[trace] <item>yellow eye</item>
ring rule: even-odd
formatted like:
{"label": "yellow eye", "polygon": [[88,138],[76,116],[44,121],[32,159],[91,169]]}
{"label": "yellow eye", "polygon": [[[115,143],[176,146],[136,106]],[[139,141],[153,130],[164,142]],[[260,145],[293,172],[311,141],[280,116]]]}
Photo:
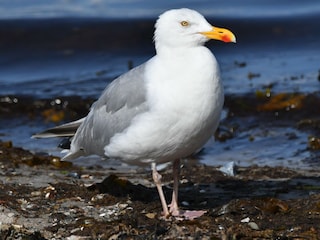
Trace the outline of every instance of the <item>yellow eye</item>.
{"label": "yellow eye", "polygon": [[184,26],[185,27],[189,25],[189,22],[187,21],[182,21],[180,22],[181,26]]}

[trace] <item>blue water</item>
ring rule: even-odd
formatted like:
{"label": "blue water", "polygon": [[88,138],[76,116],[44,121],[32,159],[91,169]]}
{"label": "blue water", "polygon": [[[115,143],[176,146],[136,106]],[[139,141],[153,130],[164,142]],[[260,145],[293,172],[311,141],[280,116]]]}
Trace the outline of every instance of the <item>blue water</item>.
{"label": "blue water", "polygon": [[[132,62],[135,67],[154,55],[152,39],[154,21],[160,13],[171,8],[187,7],[195,9],[205,15],[212,24],[229,28],[236,34],[238,43],[234,45],[211,42],[208,45],[214,52],[221,66],[227,93],[246,93],[274,85],[274,91],[304,91],[311,92],[320,90],[317,77],[320,66],[320,2],[316,0],[303,1],[297,0],[278,1],[256,0],[239,1],[235,0],[221,1],[144,1],[140,0],[120,1],[85,0],[81,1],[17,0],[1,0],[0,8],[0,95],[13,94],[34,95],[41,97],[64,95],[98,96],[107,83],[128,69],[128,61]],[[239,68],[234,62],[246,62],[246,68]],[[248,79],[248,73],[260,74],[258,78]],[[297,81],[289,81],[292,77]]]}
{"label": "blue water", "polygon": [[[274,92],[294,92],[317,93],[320,89],[318,78],[320,69],[320,0],[314,0],[232,0],[156,1],[136,0],[114,1],[92,0],[27,0],[0,0],[0,95],[27,95],[39,98],[50,98],[72,95],[97,98],[106,85],[119,75],[127,71],[130,65],[137,66],[155,54],[152,39],[154,23],[158,15],[168,9],[174,8],[187,7],[197,10],[205,16],[211,24],[231,29],[237,37],[237,44],[228,44],[211,41],[207,45],[215,54],[220,64],[226,95],[239,94],[253,94],[258,90],[269,88]],[[288,128],[276,128],[271,134],[249,145],[246,136],[252,133],[244,132],[238,137],[226,143],[235,147],[230,151],[225,151],[225,143],[210,144],[203,159],[208,164],[216,154],[220,160],[215,162],[221,164],[229,160],[244,165],[252,164],[289,165],[307,157],[308,152],[304,151],[307,135],[295,129],[293,130],[298,137],[296,144],[289,145],[299,150],[300,155],[288,147],[283,134]],[[46,127],[30,122],[26,119],[11,121],[1,117],[0,135],[3,140],[13,140],[15,145],[35,150],[54,151],[57,141],[41,142],[28,139],[31,134]],[[257,148],[268,145],[268,153],[258,154]],[[259,129],[252,129],[253,134],[259,135]],[[277,159],[288,159],[281,163]],[[280,140],[275,147],[275,139]],[[282,149],[289,149],[285,153]],[[253,73],[256,77],[250,78]]]}
{"label": "blue water", "polygon": [[320,10],[319,0],[307,0],[303,1],[297,0],[241,0],[243,1],[231,0],[220,1],[218,0],[178,0],[174,1],[168,0],[159,1],[137,0],[108,1],[98,0],[40,0],[2,0],[0,3],[0,19],[7,19],[30,18],[41,18],[80,17],[91,17],[114,18],[153,18],[157,16],[162,12],[168,9],[186,7],[197,10],[208,16],[228,18],[262,18],[285,17],[314,14],[318,14]]}

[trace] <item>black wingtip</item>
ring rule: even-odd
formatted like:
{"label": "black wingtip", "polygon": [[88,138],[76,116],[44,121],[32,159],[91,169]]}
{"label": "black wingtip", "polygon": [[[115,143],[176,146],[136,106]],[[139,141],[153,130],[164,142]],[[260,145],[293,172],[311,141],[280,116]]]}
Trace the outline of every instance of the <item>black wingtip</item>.
{"label": "black wingtip", "polygon": [[64,149],[70,149],[71,143],[71,138],[65,138],[59,143],[58,147]]}

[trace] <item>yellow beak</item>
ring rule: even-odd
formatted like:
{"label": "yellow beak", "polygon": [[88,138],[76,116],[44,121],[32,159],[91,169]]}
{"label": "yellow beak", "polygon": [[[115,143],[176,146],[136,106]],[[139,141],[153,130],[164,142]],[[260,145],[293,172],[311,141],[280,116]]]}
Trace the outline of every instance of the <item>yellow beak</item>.
{"label": "yellow beak", "polygon": [[230,30],[222,28],[215,27],[213,26],[211,31],[203,32],[199,32],[208,38],[211,39],[219,40],[225,42],[232,42],[236,43],[236,38],[235,36]]}

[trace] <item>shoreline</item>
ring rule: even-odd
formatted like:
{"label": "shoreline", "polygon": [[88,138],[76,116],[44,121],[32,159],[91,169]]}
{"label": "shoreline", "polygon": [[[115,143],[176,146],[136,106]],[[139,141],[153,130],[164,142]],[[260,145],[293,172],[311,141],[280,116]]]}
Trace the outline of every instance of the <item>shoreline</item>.
{"label": "shoreline", "polygon": [[[295,163],[283,167],[259,166],[254,162],[245,168],[235,162],[235,176],[228,176],[219,171],[218,166],[210,166],[196,159],[190,159],[183,163],[180,193],[182,208],[203,209],[208,212],[202,217],[193,221],[163,220],[159,214],[161,209],[156,190],[152,183],[151,170],[104,164],[107,161],[97,161],[89,165],[69,162],[61,162],[60,158],[43,152],[31,152],[20,147],[15,147],[10,140],[0,142],[0,234],[1,238],[24,237],[35,239],[97,239],[137,238],[154,239],[169,239],[178,236],[182,238],[221,239],[248,239],[301,238],[316,239],[320,237],[320,214],[319,161],[320,149],[318,112],[320,101],[319,94],[257,92],[240,96],[226,96],[225,113],[216,136],[216,141],[213,146],[220,146],[223,153],[229,153],[238,159],[242,156],[232,152],[241,142],[246,149],[255,144],[264,146],[265,142],[258,142],[275,133],[269,129],[276,126],[283,136],[288,149],[280,148],[281,152],[275,152],[281,161],[288,160],[284,151],[297,155],[295,147],[302,145],[302,152],[311,155],[304,163],[309,165],[311,169],[290,169]],[[94,99],[83,99],[79,97],[57,97],[53,99],[40,99],[24,96],[1,96],[0,112],[9,122],[23,117],[26,128],[35,125],[39,128],[49,124],[53,125],[85,116]],[[165,193],[169,195],[171,171],[164,168],[161,173],[164,177]],[[314,137],[309,139],[294,133],[292,129]],[[7,124],[1,131],[0,140],[4,137],[9,129]],[[221,157],[213,147],[212,152],[213,160]],[[278,146],[277,136],[270,141],[272,145]],[[196,158],[206,154],[206,150]]]}
{"label": "shoreline", "polygon": [[[274,93],[267,90],[243,95],[226,95],[223,115],[218,129],[214,137],[215,141],[210,141],[202,152],[197,157],[201,163],[211,166],[225,165],[229,162],[233,162],[239,166],[264,165],[290,167],[294,169],[320,169],[320,164],[318,160],[320,155],[320,123],[316,109],[320,109],[320,93],[305,94],[301,93]],[[40,99],[27,96],[1,96],[0,101],[0,114],[4,117],[0,118],[0,124],[4,127],[0,128],[0,140],[5,141],[12,141],[14,145],[36,152],[44,152],[61,155],[57,147],[61,139],[49,139],[39,140],[30,138],[32,134],[42,131],[47,128],[67,122],[79,119],[86,116],[94,99],[75,96]],[[102,162],[101,166],[108,167],[108,162]],[[98,159],[92,164],[100,164]],[[76,163],[82,165],[81,160]]]}
{"label": "shoreline", "polygon": [[[257,238],[270,239],[278,237],[318,239],[320,235],[320,189],[318,185],[320,174],[316,172],[306,174],[280,167],[262,167],[252,166],[247,168],[239,167],[233,177],[225,175],[213,167],[184,163],[182,170],[182,177],[180,194],[185,201],[181,203],[183,208],[204,209],[208,212],[201,218],[191,221],[180,221],[175,219],[163,220],[159,214],[161,209],[156,190],[152,183],[151,171],[139,170],[119,171],[115,169],[102,169],[98,166],[89,168],[78,167],[69,162],[60,162],[58,157],[33,154],[28,151],[15,147],[9,142],[0,142],[0,160],[1,168],[0,181],[1,195],[0,237],[8,239],[14,237],[38,239],[87,239],[98,238],[102,239],[135,238],[142,236],[146,239],[166,239],[178,236],[182,238],[197,238],[207,239],[218,238],[226,239],[233,237],[240,239]],[[166,169],[161,171],[164,177],[165,193],[169,195],[171,171]]]}

